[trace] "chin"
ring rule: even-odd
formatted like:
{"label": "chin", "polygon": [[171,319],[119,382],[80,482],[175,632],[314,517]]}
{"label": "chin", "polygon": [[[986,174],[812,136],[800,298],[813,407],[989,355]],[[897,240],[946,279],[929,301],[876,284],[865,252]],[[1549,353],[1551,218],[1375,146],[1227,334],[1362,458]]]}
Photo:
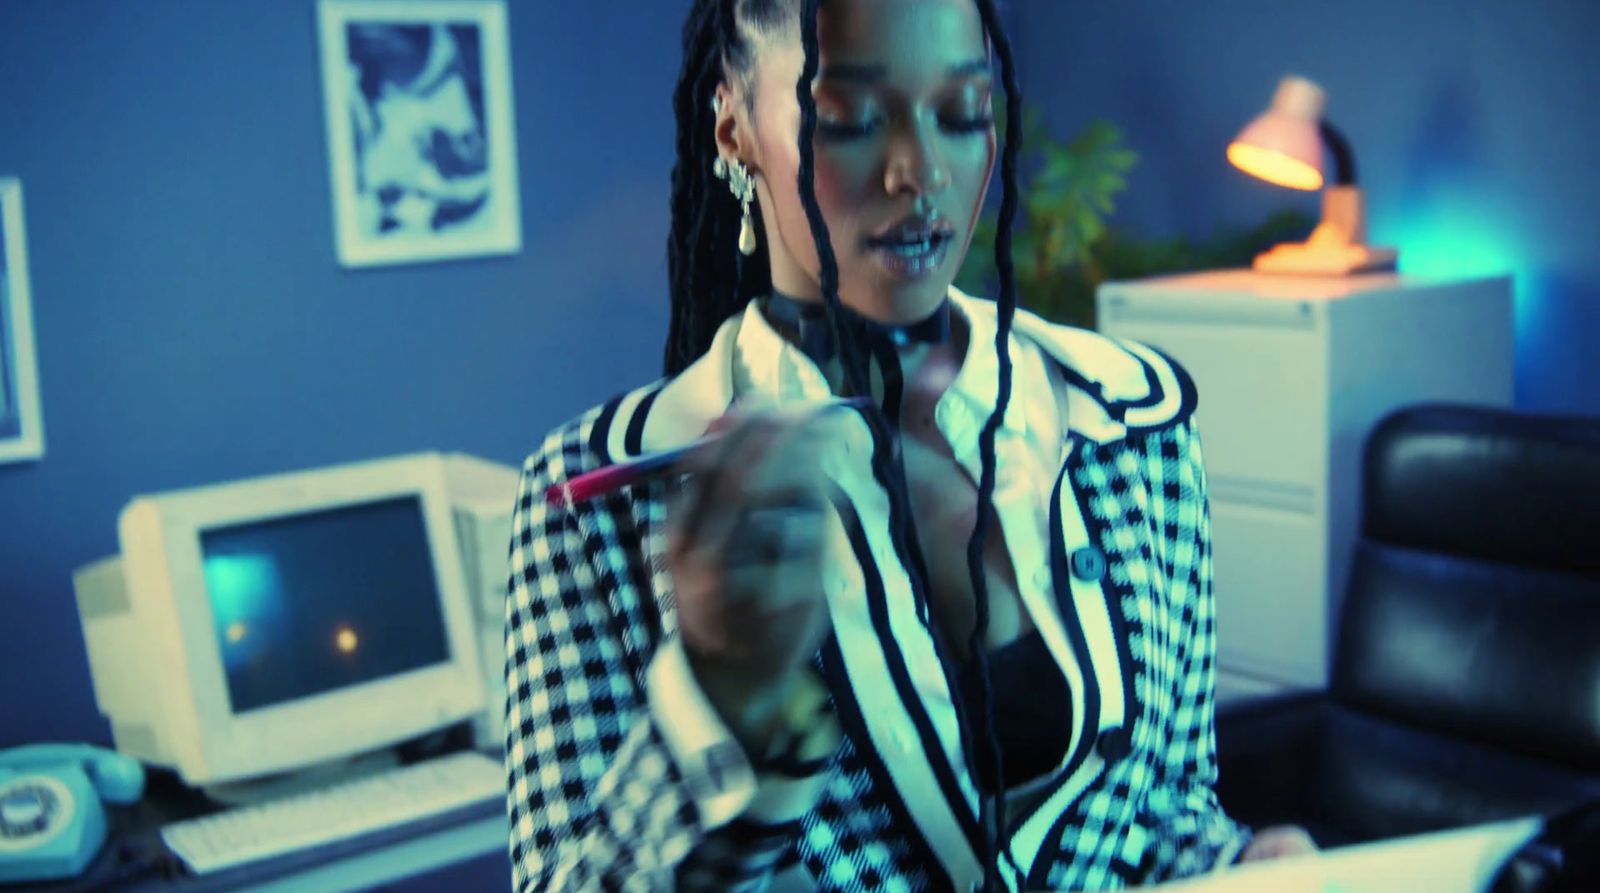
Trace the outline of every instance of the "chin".
{"label": "chin", "polygon": [[935,276],[913,283],[891,283],[887,291],[887,299],[883,305],[893,310],[897,322],[910,322],[918,320],[933,312],[946,297],[953,281],[945,276]]}
{"label": "chin", "polygon": [[883,322],[894,323],[907,323],[919,320],[932,313],[945,298],[953,281],[953,277],[944,275],[942,270],[925,277],[909,281],[890,276],[869,266],[866,275],[852,280],[864,286],[858,291],[845,285],[840,294],[860,294],[864,300],[845,299],[845,303],[864,315]]}

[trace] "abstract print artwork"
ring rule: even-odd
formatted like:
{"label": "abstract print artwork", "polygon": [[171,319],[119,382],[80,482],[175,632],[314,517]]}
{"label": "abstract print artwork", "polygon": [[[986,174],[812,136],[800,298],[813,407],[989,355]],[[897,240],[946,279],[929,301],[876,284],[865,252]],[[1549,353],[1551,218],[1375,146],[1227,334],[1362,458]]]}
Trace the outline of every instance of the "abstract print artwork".
{"label": "abstract print artwork", "polygon": [[522,246],[505,4],[496,0],[321,0],[319,24],[337,251],[341,265],[355,267],[516,253]]}
{"label": "abstract print artwork", "polygon": [[21,183],[16,178],[0,177],[0,462],[35,460],[43,457],[44,445],[34,344]]}

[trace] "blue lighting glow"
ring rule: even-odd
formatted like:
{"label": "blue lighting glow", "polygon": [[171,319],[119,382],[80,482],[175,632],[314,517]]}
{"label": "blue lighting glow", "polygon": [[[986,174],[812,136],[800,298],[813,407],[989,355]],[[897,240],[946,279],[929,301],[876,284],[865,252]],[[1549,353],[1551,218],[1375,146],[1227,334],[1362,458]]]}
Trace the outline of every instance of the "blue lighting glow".
{"label": "blue lighting glow", "polygon": [[1374,225],[1370,239],[1374,244],[1391,245],[1400,249],[1400,271],[1409,275],[1433,276],[1464,276],[1517,273],[1521,265],[1518,251],[1511,238],[1494,215],[1485,213],[1482,209],[1458,209],[1447,213],[1435,208],[1427,212],[1403,215],[1388,225]]}
{"label": "blue lighting glow", "polygon": [[213,615],[213,623],[225,664],[232,667],[248,662],[266,646],[283,622],[283,583],[281,573],[272,555],[246,554],[215,554],[204,559],[203,569]]}
{"label": "blue lighting glow", "polygon": [[1370,222],[1369,243],[1395,247],[1399,252],[1399,271],[1406,275],[1426,278],[1513,275],[1515,329],[1519,334],[1530,331],[1537,302],[1530,293],[1527,261],[1513,218],[1490,202],[1448,193],[1435,195],[1394,212],[1374,216]]}

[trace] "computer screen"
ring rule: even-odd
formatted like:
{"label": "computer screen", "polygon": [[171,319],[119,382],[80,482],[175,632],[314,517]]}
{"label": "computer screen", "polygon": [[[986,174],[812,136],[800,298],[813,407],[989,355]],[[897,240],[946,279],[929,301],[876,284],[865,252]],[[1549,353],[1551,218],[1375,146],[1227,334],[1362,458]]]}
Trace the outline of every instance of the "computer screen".
{"label": "computer screen", "polygon": [[238,713],[449,661],[439,596],[419,499],[410,497],[202,531],[200,538],[205,583],[234,713]]}
{"label": "computer screen", "polygon": [[216,484],[135,498],[119,520],[120,555],[79,572],[76,586],[97,701],[110,722],[117,749],[154,764],[173,766],[191,784],[231,783],[299,769],[367,752],[479,716],[484,710],[484,667],[442,459],[438,454],[423,454]]}

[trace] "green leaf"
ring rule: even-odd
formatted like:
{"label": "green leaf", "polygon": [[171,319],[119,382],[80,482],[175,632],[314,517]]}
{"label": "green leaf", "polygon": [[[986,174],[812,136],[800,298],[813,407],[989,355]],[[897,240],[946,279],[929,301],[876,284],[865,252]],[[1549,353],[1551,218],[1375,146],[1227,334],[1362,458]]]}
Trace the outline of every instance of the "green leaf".
{"label": "green leaf", "polygon": [[[1279,241],[1304,238],[1314,221],[1297,212],[1276,213],[1260,226],[1248,230],[1220,232],[1200,243],[1181,237],[1158,239],[1138,238],[1111,225],[1119,196],[1127,189],[1141,156],[1125,143],[1123,131],[1107,120],[1095,120],[1066,142],[1053,137],[1037,108],[1025,107],[1021,116],[1024,155],[1018,187],[1021,204],[1011,252],[1020,305],[1052,321],[1093,328],[1096,289],[1106,279],[1130,279],[1180,271],[1246,265],[1257,252]],[[997,226],[994,213],[980,219],[956,283],[971,294],[998,294],[998,270],[993,257]],[[997,95],[995,104],[1002,140],[1005,131],[1004,98]]]}

